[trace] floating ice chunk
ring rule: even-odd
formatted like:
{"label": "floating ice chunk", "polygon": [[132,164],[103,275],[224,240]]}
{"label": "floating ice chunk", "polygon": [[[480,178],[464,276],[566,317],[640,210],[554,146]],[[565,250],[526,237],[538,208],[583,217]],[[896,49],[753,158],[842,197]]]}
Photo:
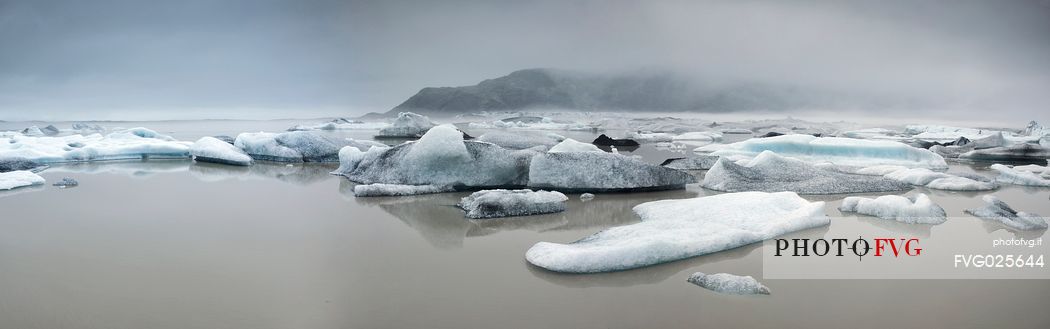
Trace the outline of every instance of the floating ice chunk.
{"label": "floating ice chunk", "polygon": [[723,140],[723,134],[718,132],[689,132],[678,135],[673,137],[673,141],[719,141]]}
{"label": "floating ice chunk", "polygon": [[20,133],[26,136],[43,136],[44,134],[39,127],[35,126],[25,128]]}
{"label": "floating ice chunk", "polygon": [[245,166],[253,164],[253,159],[240,149],[228,143],[213,137],[202,137],[190,147],[190,153],[196,161]]}
{"label": "floating ice chunk", "polygon": [[58,128],[53,125],[49,125],[41,129],[41,132],[45,135],[49,136],[53,136],[58,134],[61,132]]}
{"label": "floating ice chunk", "polygon": [[979,150],[975,150],[961,154],[959,158],[984,161],[1029,161],[1050,158],[1050,149],[1036,144],[1015,144],[1015,145],[1003,147],[997,147]]}
{"label": "floating ice chunk", "polygon": [[499,189],[495,190],[486,190],[475,192],[468,196],[461,199],[458,206],[466,211],[466,217],[475,219],[530,215],[560,212],[565,210],[565,203],[568,199],[565,195],[559,192],[551,191],[509,190]]}
{"label": "floating ice chunk", "polygon": [[289,131],[301,131],[324,130],[328,131],[341,130],[360,130],[381,129],[390,125],[389,124],[378,122],[364,122],[342,118],[338,118],[328,122],[312,125],[297,125],[286,130]]}
{"label": "floating ice chunk", "polygon": [[771,291],[751,276],[739,276],[725,273],[707,274],[700,272],[696,272],[689,277],[687,281],[703,288],[720,293],[742,295],[752,295],[756,294],[769,295]]}
{"label": "floating ice chunk", "polygon": [[845,212],[853,212],[906,223],[917,224],[940,224],[946,221],[946,213],[941,207],[931,201],[927,195],[921,193],[906,197],[895,195],[880,196],[874,199],[859,197],[846,197],[838,210]]}
{"label": "floating ice chunk", "polygon": [[41,185],[45,183],[45,179],[42,177],[30,171],[19,170],[17,171],[13,171],[0,173],[0,190],[9,190],[21,187],[37,185]]}
{"label": "floating ice chunk", "polygon": [[1042,177],[1032,172],[1019,170],[1000,164],[992,164],[991,169],[998,171],[999,175],[996,179],[1000,182],[1019,185],[1036,186],[1050,186],[1050,179]]}
{"label": "floating ice chunk", "polygon": [[23,158],[12,157],[10,158],[0,158],[0,173],[12,171],[26,170],[27,171],[39,171],[44,165],[40,163]]}
{"label": "floating ice chunk", "polygon": [[377,184],[358,185],[354,186],[354,195],[358,197],[393,196],[402,196],[440,193],[451,192],[455,190],[449,186],[423,185],[410,185],[388,184],[377,183]]}
{"label": "floating ice chunk", "polygon": [[674,139],[675,135],[666,133],[657,133],[635,132],[627,132],[625,138],[632,139],[644,143],[669,142]]}
{"label": "floating ice chunk", "polygon": [[972,191],[991,190],[1000,187],[995,182],[979,175],[953,174],[949,173],[935,172],[925,168],[908,168],[896,166],[874,166],[859,169],[856,172],[860,174],[881,175],[887,178],[913,185],[923,186],[933,189],[963,191]]}
{"label": "floating ice chunk", "polygon": [[907,167],[895,165],[877,165],[875,166],[865,167],[858,170],[855,173],[863,175],[874,175],[881,176],[895,172],[900,170],[904,170],[908,169]]}
{"label": "floating ice chunk", "polygon": [[526,260],[539,267],[558,272],[589,273],[625,270],[688,258],[734,248],[792,232],[830,224],[830,219],[824,214],[824,202],[810,202],[791,192],[768,193],[760,192],[742,192],[679,200],[663,200],[644,203],[633,208],[641,218],[640,223],[610,228],[569,244],[542,242],[535,244],[526,253]]}
{"label": "floating ice chunk", "polygon": [[281,145],[277,142],[276,138],[278,134],[272,133],[261,132],[257,133],[242,133],[237,136],[234,146],[240,148],[247,154],[254,159],[265,161],[286,162],[302,162],[304,156],[299,152],[286,146]]}
{"label": "floating ice chunk", "polygon": [[275,141],[282,146],[292,149],[298,152],[302,157],[301,161],[308,162],[338,162],[338,151],[350,141],[348,140],[340,140],[332,138],[328,138],[318,134],[302,131],[288,132],[279,134],[275,136]]}
{"label": "floating ice chunk", "polygon": [[928,188],[941,190],[962,191],[977,191],[992,190],[998,188],[998,184],[991,182],[987,182],[965,177],[947,177],[935,179],[924,186]]}
{"label": "floating ice chunk", "polygon": [[409,112],[401,112],[391,125],[381,129],[375,137],[382,138],[410,138],[419,137],[426,133],[429,129],[436,125],[425,116]]}
{"label": "floating ice chunk", "polygon": [[189,158],[189,143],[177,141],[144,128],[135,128],[116,132],[103,136],[99,134],[84,135],[73,135],[57,137],[31,137],[19,135],[0,137],[0,157],[18,157],[42,163],[113,160],[152,158]]}
{"label": "floating ice chunk", "polygon": [[895,171],[885,175],[885,177],[910,184],[924,186],[936,179],[949,177],[953,176],[944,173],[934,172],[925,168],[911,168],[907,169]]}
{"label": "floating ice chunk", "polygon": [[358,147],[350,146],[346,146],[339,150],[339,157],[340,167],[332,173],[337,174],[347,173],[352,171],[357,168],[358,164],[362,162],[365,158],[370,156],[374,158],[384,151],[391,147],[385,146],[373,146],[368,149],[368,151],[362,152]]}
{"label": "floating ice chunk", "polygon": [[484,129],[519,129],[542,130],[559,130],[582,131],[595,131],[600,129],[597,125],[590,123],[577,122],[561,120],[554,120],[548,117],[516,117],[488,122],[473,122],[469,123],[469,128]]}
{"label": "floating ice chunk", "polygon": [[580,200],[585,202],[588,201],[593,200],[595,197],[595,195],[590,193],[582,193],[580,196]]}
{"label": "floating ice chunk", "polygon": [[929,150],[943,157],[948,158],[959,158],[961,155],[974,150],[976,146],[971,144],[969,145],[950,145],[946,146],[942,145],[934,145],[929,148]]}
{"label": "floating ice chunk", "polygon": [[1032,230],[1045,229],[1048,227],[1046,219],[1036,214],[1032,214],[1023,212],[1019,212],[1013,209],[1007,204],[996,197],[992,195],[986,195],[981,198],[989,205],[981,208],[966,209],[965,212],[983,219],[997,221],[1011,228],[1019,230]]}
{"label": "floating ice chunk", "polygon": [[709,155],[718,156],[755,156],[764,151],[772,151],[782,155],[800,159],[809,162],[828,162],[838,165],[854,166],[897,165],[909,167],[924,167],[934,169],[946,169],[947,165],[942,157],[928,150],[912,147],[899,142],[863,140],[849,138],[827,137],[816,137],[808,135],[795,134],[765,138],[755,138],[731,144],[705,146],[697,148],[698,152],[710,151]]}
{"label": "floating ice chunk", "polygon": [[479,141],[492,143],[504,148],[511,149],[526,149],[538,146],[551,147],[566,139],[566,137],[553,133],[522,131],[513,132],[499,131],[494,131],[483,134],[476,139]]}
{"label": "floating ice chunk", "polygon": [[522,187],[526,185],[529,171],[529,159],[539,153],[531,150],[511,151],[489,143],[469,141],[464,141],[462,135],[451,126],[433,128],[418,141],[405,143],[386,149],[373,148],[363,154],[344,149],[340,168],[336,173],[346,176],[352,181],[364,184],[381,183],[411,185],[432,185],[476,188],[495,187]]}
{"label": "floating ice chunk", "polygon": [[668,168],[652,165],[633,158],[617,154],[592,152],[569,152],[567,153],[547,153],[533,157],[528,172],[528,186],[532,188],[585,192],[652,190],[676,189],[683,188],[687,184],[696,182],[696,178],[688,173]]}
{"label": "floating ice chunk", "polygon": [[78,186],[80,184],[74,179],[70,178],[66,177],[68,178],[64,178],[60,181],[53,184],[51,185],[55,186],[65,188]]}
{"label": "floating ice chunk", "polygon": [[77,123],[73,123],[71,126],[72,130],[80,132],[88,132],[86,133],[95,132],[102,132],[106,130],[97,124]]}
{"label": "floating ice chunk", "polygon": [[726,159],[719,159],[707,172],[701,184],[704,188],[721,191],[733,192],[754,191],[774,192],[789,191],[805,194],[829,194],[898,191],[910,189],[912,187],[887,178],[843,173],[818,167],[800,160],[781,156],[771,151],[764,151],[743,166]]}
{"label": "floating ice chunk", "polygon": [[679,170],[709,170],[716,162],[720,158],[716,156],[698,155],[693,157],[683,158],[673,158],[665,160],[661,165],[662,166]]}
{"label": "floating ice chunk", "polygon": [[920,140],[936,142],[950,142],[956,140],[960,137],[964,137],[971,140],[978,139],[1002,133],[998,130],[974,128],[968,128],[947,126],[935,125],[909,125],[905,127],[905,133],[913,135],[912,138]]}
{"label": "floating ice chunk", "polygon": [[600,152],[604,153],[604,151],[592,144],[579,142],[570,138],[568,138],[554,146],[547,151],[551,153],[566,152]]}
{"label": "floating ice chunk", "polygon": [[869,128],[863,129],[846,131],[841,133],[841,136],[858,139],[881,140],[891,140],[895,141],[907,139],[897,131],[883,128]]}

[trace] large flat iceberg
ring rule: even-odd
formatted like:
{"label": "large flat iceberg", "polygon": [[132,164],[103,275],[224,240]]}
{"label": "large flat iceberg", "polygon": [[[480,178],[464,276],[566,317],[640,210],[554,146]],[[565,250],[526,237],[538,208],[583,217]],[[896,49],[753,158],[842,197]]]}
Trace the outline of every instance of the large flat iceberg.
{"label": "large flat iceberg", "polygon": [[919,193],[908,197],[893,195],[880,196],[874,199],[859,197],[846,197],[838,209],[844,212],[853,212],[906,223],[917,224],[940,224],[946,221],[946,214],[943,208],[931,201],[927,195]]}
{"label": "large flat iceberg", "polygon": [[13,171],[0,173],[0,190],[9,190],[21,187],[37,185],[41,185],[45,183],[45,179],[42,177],[30,171],[18,170],[20,171]]}
{"label": "large flat iceberg", "polygon": [[598,192],[621,191],[661,190],[684,188],[685,184],[696,183],[696,178],[690,174],[682,171],[654,165],[623,155],[600,152],[566,152],[564,153],[547,153],[533,157],[528,172],[528,186],[534,188],[576,192]]}
{"label": "large flat iceberg", "polygon": [[764,151],[744,165],[738,164],[721,157],[707,172],[701,184],[705,188],[721,191],[732,192],[757,191],[772,192],[789,191],[804,194],[830,194],[899,191],[911,189],[910,185],[881,177],[877,177],[844,173],[822,168],[800,160],[781,156],[771,151]]}
{"label": "large flat iceberg", "polygon": [[563,193],[551,191],[511,190],[497,189],[499,190],[486,190],[475,192],[468,196],[461,199],[458,206],[466,211],[466,217],[475,219],[533,215],[560,212],[565,210],[565,203],[568,199]]}
{"label": "large flat iceberg", "polygon": [[995,179],[1000,182],[1019,185],[1050,187],[1050,177],[1047,177],[1045,170],[1042,176],[1031,171],[1021,170],[1015,169],[1002,164],[993,164],[990,168],[999,172],[999,176]]}
{"label": "large flat iceberg", "polygon": [[104,136],[100,134],[36,137],[17,135],[0,137],[0,158],[16,157],[43,163],[53,163],[156,158],[190,158],[189,149],[191,143],[178,141],[145,128],[132,128],[113,132]]}
{"label": "large flat iceberg", "polygon": [[921,167],[933,169],[946,169],[947,165],[943,157],[928,150],[912,147],[902,143],[890,141],[878,141],[831,137],[816,137],[808,135],[795,134],[764,138],[754,138],[731,144],[714,144],[697,148],[695,152],[711,152],[707,155],[734,157],[754,157],[764,151],[772,151],[782,155],[816,163],[824,162],[839,165],[864,167],[876,165],[898,165],[908,167]]}
{"label": "large flat iceberg", "polygon": [[772,238],[787,233],[830,224],[830,220],[824,213],[824,202],[810,202],[791,192],[766,193],[762,192],[742,192],[687,199],[652,201],[635,206],[634,211],[642,218],[640,223],[610,228],[569,244],[542,242],[536,244],[526,252],[526,259],[532,264],[556,272],[589,273],[624,270],[658,264],[730,249]]}

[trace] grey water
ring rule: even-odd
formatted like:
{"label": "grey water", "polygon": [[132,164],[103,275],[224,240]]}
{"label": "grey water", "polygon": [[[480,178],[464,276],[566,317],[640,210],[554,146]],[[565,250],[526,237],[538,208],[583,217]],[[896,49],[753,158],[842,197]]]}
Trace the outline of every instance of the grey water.
{"label": "grey water", "polygon": [[[177,161],[126,161],[118,162],[58,165],[41,173],[50,183],[72,176],[80,186],[68,189],[46,186],[13,190],[0,195],[0,328],[662,328],[731,327],[880,328],[893,327],[982,328],[997,327],[1042,328],[1049,322],[1050,286],[1045,280],[763,280],[761,244],[630,271],[583,275],[553,273],[527,264],[523,252],[538,241],[570,242],[608,227],[638,222],[630,208],[647,201],[701,196],[714,193],[692,185],[685,190],[624,194],[600,194],[588,203],[571,194],[565,213],[481,221],[468,221],[454,205],[465,193],[383,198],[354,198],[350,181],[329,174],[334,164],[260,164],[246,168]],[[961,246],[994,236],[1010,237],[1014,234],[962,214],[962,209],[983,205],[978,194],[925,191],[955,219],[939,226],[907,226],[864,216],[840,215],[835,208],[843,195],[806,197],[828,202],[827,213],[835,219],[830,227],[795,233],[791,236],[866,235],[887,230],[926,237]],[[770,296],[727,296],[704,290],[685,281],[695,271],[753,275],[773,290]],[[146,126],[188,141],[205,135],[288,128],[288,121],[260,127],[244,122],[199,122]],[[1020,210],[1050,215],[1049,189],[1006,186],[994,193]],[[683,153],[644,146],[633,152],[654,163]],[[992,175],[981,165],[952,164],[953,169]],[[582,141],[594,137],[594,132],[558,132]],[[367,139],[369,131],[331,133]]]}

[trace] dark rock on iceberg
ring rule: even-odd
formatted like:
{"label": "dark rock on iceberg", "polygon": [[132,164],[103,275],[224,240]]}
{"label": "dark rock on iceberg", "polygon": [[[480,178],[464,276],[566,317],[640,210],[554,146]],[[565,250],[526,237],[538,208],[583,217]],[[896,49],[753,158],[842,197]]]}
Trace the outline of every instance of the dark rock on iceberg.
{"label": "dark rock on iceberg", "polygon": [[566,192],[600,192],[662,190],[684,188],[685,184],[696,183],[696,178],[688,173],[664,167],[652,165],[633,158],[617,154],[590,152],[568,152],[566,153],[549,153],[536,156],[532,159],[529,169],[528,185],[532,188],[550,189]]}
{"label": "dark rock on iceberg", "polygon": [[594,140],[592,144],[603,146],[639,146],[640,144],[634,140],[628,139],[615,139],[611,138],[604,134],[602,134]]}
{"label": "dark rock on iceberg", "polygon": [[702,186],[709,189],[730,192],[758,191],[769,192],[791,191],[801,194],[828,194],[900,191],[912,189],[912,185],[883,177],[849,174],[818,167],[800,160],[781,156],[769,151],[764,151],[746,165],[740,165],[725,158],[719,159],[705,175]]}
{"label": "dark rock on iceberg", "polygon": [[[763,138],[781,136],[785,134],[777,132],[771,131],[757,137],[759,138]],[[820,136],[815,136],[818,137]]]}

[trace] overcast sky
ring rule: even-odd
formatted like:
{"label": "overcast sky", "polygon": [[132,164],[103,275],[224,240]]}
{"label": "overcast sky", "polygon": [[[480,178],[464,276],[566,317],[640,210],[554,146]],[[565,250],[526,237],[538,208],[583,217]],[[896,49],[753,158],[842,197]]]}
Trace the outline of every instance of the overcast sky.
{"label": "overcast sky", "polygon": [[545,67],[603,72],[652,68],[669,69],[707,80],[771,82],[904,99],[923,99],[922,109],[967,116],[995,116],[1022,119],[1045,118],[1050,110],[1050,1],[708,1],[322,1],[218,0],[144,1],[22,1],[0,0],[0,119],[97,119],[258,118],[347,116],[391,109],[423,87],[469,85],[522,68]]}

